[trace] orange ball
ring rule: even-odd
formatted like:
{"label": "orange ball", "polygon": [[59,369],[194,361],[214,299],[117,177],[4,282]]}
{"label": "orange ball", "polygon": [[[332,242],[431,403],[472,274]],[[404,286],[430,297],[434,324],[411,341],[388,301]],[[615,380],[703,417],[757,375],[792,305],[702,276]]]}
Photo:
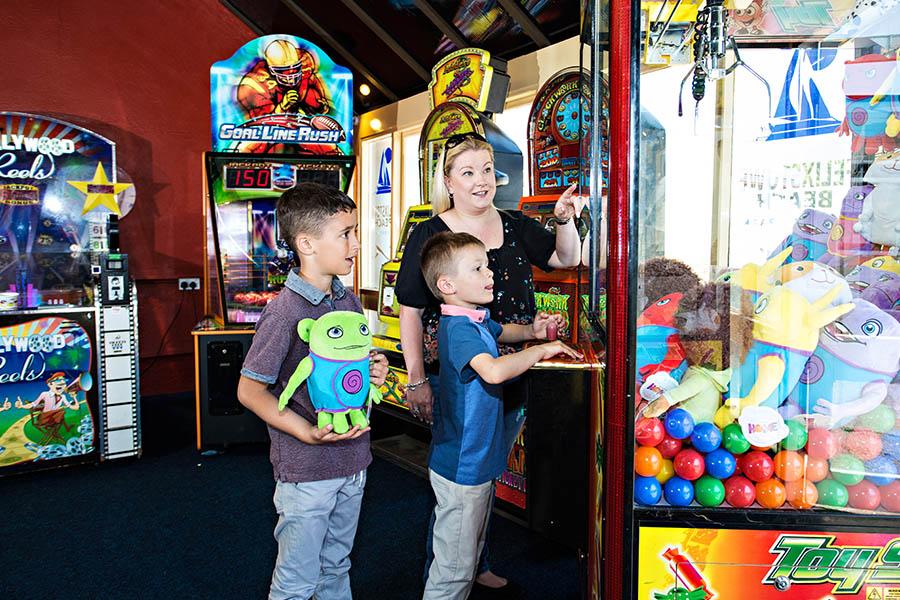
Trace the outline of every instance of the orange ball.
{"label": "orange ball", "polygon": [[785,489],[787,501],[794,507],[800,509],[808,509],[814,506],[818,499],[818,490],[812,481],[807,480],[801,480],[789,482],[785,484]]}
{"label": "orange ball", "polygon": [[635,472],[639,475],[645,477],[654,477],[659,473],[662,466],[662,454],[654,447],[642,446],[637,449],[635,453]]}
{"label": "orange ball", "polygon": [[656,476],[656,478],[660,484],[664,484],[675,474],[674,469],[673,461],[669,459],[663,459],[661,465],[660,469]]}
{"label": "orange ball", "polygon": [[773,509],[781,507],[786,502],[786,495],[785,486],[778,479],[769,479],[756,484],[756,500],[762,507]]}
{"label": "orange ball", "polygon": [[824,480],[827,476],[829,472],[829,465],[827,460],[822,458],[814,458],[807,456],[806,459],[806,479],[814,483]]}
{"label": "orange ball", "polygon": [[804,457],[795,451],[783,450],[776,454],[774,461],[774,473],[781,479],[786,482],[796,481],[803,477],[805,469],[805,462]]}

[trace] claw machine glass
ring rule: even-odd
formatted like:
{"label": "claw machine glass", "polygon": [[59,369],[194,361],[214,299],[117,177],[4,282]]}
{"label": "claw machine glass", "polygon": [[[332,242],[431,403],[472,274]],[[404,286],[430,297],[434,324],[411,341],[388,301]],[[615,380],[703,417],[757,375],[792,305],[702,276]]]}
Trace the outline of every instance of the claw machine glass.
{"label": "claw machine glass", "polygon": [[[897,389],[900,366],[900,262],[900,213],[897,209],[900,77],[897,67],[900,9],[892,3],[799,2],[788,5],[741,1],[706,0],[698,3],[646,2],[611,6],[609,38],[593,37],[592,49],[610,49],[611,111],[610,276],[610,353],[623,356],[610,369],[609,423],[626,431],[606,452],[607,520],[605,590],[615,598],[888,598],[900,592],[896,555],[900,544],[900,466]],[[665,130],[666,144],[654,158],[631,152],[653,128]],[[641,184],[645,177],[656,179],[655,194]]]}

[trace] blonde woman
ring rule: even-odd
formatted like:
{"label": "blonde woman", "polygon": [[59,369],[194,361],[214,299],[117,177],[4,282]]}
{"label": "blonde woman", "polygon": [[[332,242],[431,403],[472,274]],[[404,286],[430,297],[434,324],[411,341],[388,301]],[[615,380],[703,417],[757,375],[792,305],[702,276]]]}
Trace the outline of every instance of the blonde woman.
{"label": "blonde woman", "polygon": [[[412,416],[428,423],[432,423],[432,409],[438,372],[437,355],[437,327],[441,305],[429,291],[420,268],[421,248],[429,238],[442,231],[471,233],[486,245],[490,270],[494,272],[494,300],[488,307],[492,319],[502,324],[510,323],[531,324],[536,312],[532,274],[532,265],[547,270],[576,267],[581,257],[581,242],[573,219],[582,206],[582,200],[574,194],[574,185],[563,193],[553,209],[557,222],[556,233],[551,233],[538,222],[517,211],[499,211],[493,204],[496,188],[492,147],[477,133],[453,135],[447,140],[438,162],[431,192],[432,218],[418,225],[408,240],[401,265],[396,291],[400,307],[401,344],[409,378],[406,397]],[[522,394],[516,391],[513,384],[504,391],[506,440],[510,449],[522,426]],[[515,597],[516,587],[490,572],[485,544],[474,589],[485,588],[494,597]],[[431,548],[433,519],[428,534],[428,559],[425,570],[426,578],[433,554]],[[512,351],[511,347],[500,345],[500,353]]]}

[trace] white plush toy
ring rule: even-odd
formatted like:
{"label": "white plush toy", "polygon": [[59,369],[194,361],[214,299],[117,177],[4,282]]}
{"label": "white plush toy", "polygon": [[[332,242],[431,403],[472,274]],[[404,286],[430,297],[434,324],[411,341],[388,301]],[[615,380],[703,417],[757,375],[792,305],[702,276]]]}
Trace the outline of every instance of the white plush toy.
{"label": "white plush toy", "polygon": [[900,182],[900,151],[878,156],[866,172],[865,181],[875,185],[874,189],[865,199],[862,212],[857,223],[852,226],[854,230],[872,243],[890,246],[890,253],[896,257],[900,252]]}

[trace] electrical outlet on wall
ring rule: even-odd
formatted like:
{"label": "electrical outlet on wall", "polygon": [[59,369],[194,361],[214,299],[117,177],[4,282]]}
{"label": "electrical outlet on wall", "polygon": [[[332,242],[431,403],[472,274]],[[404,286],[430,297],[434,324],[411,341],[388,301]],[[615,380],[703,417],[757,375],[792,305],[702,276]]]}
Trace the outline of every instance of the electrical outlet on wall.
{"label": "electrical outlet on wall", "polygon": [[200,291],[200,278],[178,278],[178,289],[182,291]]}

